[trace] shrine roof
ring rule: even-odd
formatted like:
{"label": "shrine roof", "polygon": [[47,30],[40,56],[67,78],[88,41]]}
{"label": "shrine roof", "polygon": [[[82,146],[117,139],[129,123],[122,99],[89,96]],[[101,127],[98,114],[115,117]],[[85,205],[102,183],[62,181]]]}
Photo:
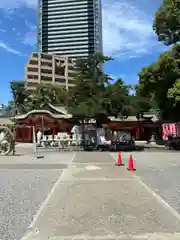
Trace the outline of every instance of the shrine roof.
{"label": "shrine roof", "polygon": [[[33,110],[25,114],[19,115],[18,114],[15,118],[15,120],[21,120],[27,118],[29,115],[34,114],[47,114],[51,116],[52,118],[57,119],[71,119],[73,116],[70,114],[59,114],[53,113],[48,110]],[[110,121],[115,122],[137,122],[137,120],[136,116],[130,116],[126,118],[121,118],[109,117]],[[152,122],[157,122],[157,119],[155,118],[151,118]],[[90,123],[94,123],[95,121],[96,120],[92,119],[88,122]],[[146,119],[142,118],[138,120],[141,121],[139,122],[146,121]]]}
{"label": "shrine roof", "polygon": [[66,115],[68,114],[68,112],[64,106],[60,105],[53,105],[49,103],[42,105],[41,108],[43,110],[47,110],[53,113],[53,114],[57,114]]}
{"label": "shrine roof", "polygon": [[57,105],[48,104],[51,108],[62,114],[66,114],[64,115],[68,114],[68,112],[65,107]]}
{"label": "shrine roof", "polygon": [[15,118],[15,120],[18,120],[27,118],[29,115],[34,114],[47,114],[51,116],[52,118],[59,119],[67,119],[72,118],[72,115],[70,114],[55,114],[47,110],[32,110],[25,114],[17,115]]}

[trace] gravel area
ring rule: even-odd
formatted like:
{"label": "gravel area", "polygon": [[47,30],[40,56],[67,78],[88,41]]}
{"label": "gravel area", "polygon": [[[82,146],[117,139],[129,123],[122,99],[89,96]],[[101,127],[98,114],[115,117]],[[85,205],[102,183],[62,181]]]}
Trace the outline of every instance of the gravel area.
{"label": "gravel area", "polygon": [[0,240],[19,240],[23,235],[26,232],[27,228],[33,219],[33,217],[40,206],[57,180],[61,174],[63,170],[46,171],[44,170],[23,171],[16,170],[12,171],[0,170]]}

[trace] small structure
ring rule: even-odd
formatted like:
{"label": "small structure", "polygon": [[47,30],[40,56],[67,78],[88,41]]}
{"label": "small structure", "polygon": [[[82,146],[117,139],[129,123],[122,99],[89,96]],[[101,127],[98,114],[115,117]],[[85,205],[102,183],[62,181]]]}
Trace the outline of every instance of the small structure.
{"label": "small structure", "polygon": [[15,117],[16,125],[16,141],[23,142],[32,142],[33,136],[33,132],[32,128],[34,125],[36,134],[40,129],[43,134],[52,135],[50,134],[55,135],[59,132],[70,132],[71,129],[74,124],[73,122],[72,115],[68,114],[66,110],[62,107],[57,107],[50,104],[48,104],[41,107],[44,109],[30,111],[26,114],[18,115]]}
{"label": "small structure", "polygon": [[71,132],[73,135],[73,139],[79,142],[81,142],[83,138],[83,134],[84,134],[84,138],[87,145],[92,145],[96,146],[98,141],[97,130],[94,124],[85,124],[84,127],[81,125],[74,125],[72,129],[71,128]]}
{"label": "small structure", "polygon": [[141,119],[137,120],[136,116],[130,116],[124,119],[115,118],[111,118],[111,122],[106,125],[105,126],[110,129],[113,133],[116,132],[117,136],[119,131],[127,131],[131,132],[132,136],[136,139],[140,140],[144,140],[148,141],[151,137],[153,133],[157,133],[157,135],[162,136],[161,123],[153,114],[144,114],[143,118],[139,118]]}

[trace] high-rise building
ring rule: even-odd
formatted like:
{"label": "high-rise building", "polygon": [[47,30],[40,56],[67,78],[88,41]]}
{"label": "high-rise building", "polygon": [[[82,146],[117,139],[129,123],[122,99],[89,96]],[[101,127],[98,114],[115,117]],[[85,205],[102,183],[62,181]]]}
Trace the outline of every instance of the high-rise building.
{"label": "high-rise building", "polygon": [[41,52],[53,54],[64,55],[72,58],[79,57],[85,57],[93,53],[98,52],[102,52],[102,13],[101,0],[38,0],[38,52]]}

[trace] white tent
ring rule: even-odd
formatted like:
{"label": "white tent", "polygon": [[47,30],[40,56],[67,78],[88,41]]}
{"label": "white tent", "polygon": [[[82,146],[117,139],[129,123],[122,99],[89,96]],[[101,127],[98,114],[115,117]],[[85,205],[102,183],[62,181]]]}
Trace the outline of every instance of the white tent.
{"label": "white tent", "polygon": [[[87,141],[91,139],[92,135],[94,135],[94,137],[97,137],[97,132],[95,127],[91,124],[85,124],[84,127],[85,140],[87,140]],[[71,129],[71,133],[73,133],[73,140],[80,141],[82,140],[83,128],[83,126],[81,125],[76,125]]]}

